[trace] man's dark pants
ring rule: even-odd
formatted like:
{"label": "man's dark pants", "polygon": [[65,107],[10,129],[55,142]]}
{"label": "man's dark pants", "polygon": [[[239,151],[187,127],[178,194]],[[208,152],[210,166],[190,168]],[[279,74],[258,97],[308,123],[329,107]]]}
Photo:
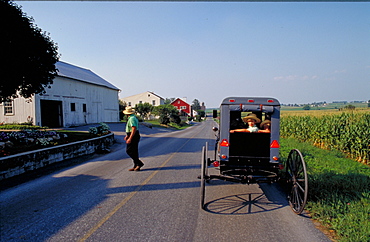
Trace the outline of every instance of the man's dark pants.
{"label": "man's dark pants", "polygon": [[[139,156],[138,147],[140,139],[140,135],[138,131],[136,131],[134,136],[132,139],[130,144],[127,144],[126,149],[126,153],[132,158],[134,163],[134,167],[139,166],[141,166],[140,167],[144,165],[143,162],[139,160]],[[128,133],[126,134],[129,136],[132,134]]]}

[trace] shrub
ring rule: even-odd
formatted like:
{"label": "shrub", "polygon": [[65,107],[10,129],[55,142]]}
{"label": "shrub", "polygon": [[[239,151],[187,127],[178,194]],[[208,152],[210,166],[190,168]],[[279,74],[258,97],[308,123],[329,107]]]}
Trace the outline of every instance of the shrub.
{"label": "shrub", "polygon": [[110,133],[110,128],[107,124],[103,123],[100,123],[100,125],[96,127],[90,127],[89,129],[89,133],[96,135],[104,135]]}
{"label": "shrub", "polygon": [[168,125],[166,124],[170,123],[170,119],[166,116],[168,115],[165,115],[161,114],[159,118],[160,125],[161,124]]}

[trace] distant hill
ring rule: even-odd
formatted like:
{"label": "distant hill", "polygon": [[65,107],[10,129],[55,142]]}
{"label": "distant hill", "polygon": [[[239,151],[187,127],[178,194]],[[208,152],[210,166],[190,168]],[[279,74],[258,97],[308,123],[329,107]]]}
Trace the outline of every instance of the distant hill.
{"label": "distant hill", "polygon": [[365,101],[354,101],[350,102],[346,101],[338,101],[330,103],[322,102],[306,104],[282,104],[282,110],[302,110],[303,106],[308,105],[310,106],[311,110],[316,110],[335,109],[340,109],[345,107],[349,105],[355,106],[357,108],[367,108],[369,104]]}

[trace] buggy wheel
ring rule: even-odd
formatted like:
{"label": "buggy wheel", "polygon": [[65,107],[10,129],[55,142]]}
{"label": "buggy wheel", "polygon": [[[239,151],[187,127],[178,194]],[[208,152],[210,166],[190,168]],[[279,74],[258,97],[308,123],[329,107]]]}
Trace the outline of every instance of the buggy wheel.
{"label": "buggy wheel", "polygon": [[205,191],[206,173],[207,161],[206,157],[206,153],[205,151],[206,149],[203,145],[202,149],[201,164],[201,177],[200,175],[201,183],[201,202],[200,200],[201,209],[204,209],[205,199]]}
{"label": "buggy wheel", "polygon": [[286,173],[288,189],[287,188],[288,193],[288,197],[289,203],[293,211],[297,214],[301,214],[307,202],[308,192],[308,179],[306,165],[304,161],[303,157],[300,151],[296,149],[292,149],[289,154],[286,165]]}

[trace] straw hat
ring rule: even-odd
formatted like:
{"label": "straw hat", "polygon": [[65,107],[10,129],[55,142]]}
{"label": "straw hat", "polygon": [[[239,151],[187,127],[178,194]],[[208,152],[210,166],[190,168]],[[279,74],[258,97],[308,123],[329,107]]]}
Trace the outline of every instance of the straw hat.
{"label": "straw hat", "polygon": [[260,123],[262,121],[258,118],[257,118],[256,114],[250,113],[252,114],[248,114],[248,116],[244,117],[243,116],[243,120],[246,124],[248,121],[248,119],[252,119],[255,120],[256,123]]}
{"label": "straw hat", "polygon": [[264,121],[260,124],[260,128],[263,129],[265,124],[266,124],[271,127],[271,121],[270,120],[266,120]]}
{"label": "straw hat", "polygon": [[129,115],[127,114],[131,114],[135,113],[135,109],[134,109],[131,107],[126,107],[126,108],[123,112],[123,113]]}

